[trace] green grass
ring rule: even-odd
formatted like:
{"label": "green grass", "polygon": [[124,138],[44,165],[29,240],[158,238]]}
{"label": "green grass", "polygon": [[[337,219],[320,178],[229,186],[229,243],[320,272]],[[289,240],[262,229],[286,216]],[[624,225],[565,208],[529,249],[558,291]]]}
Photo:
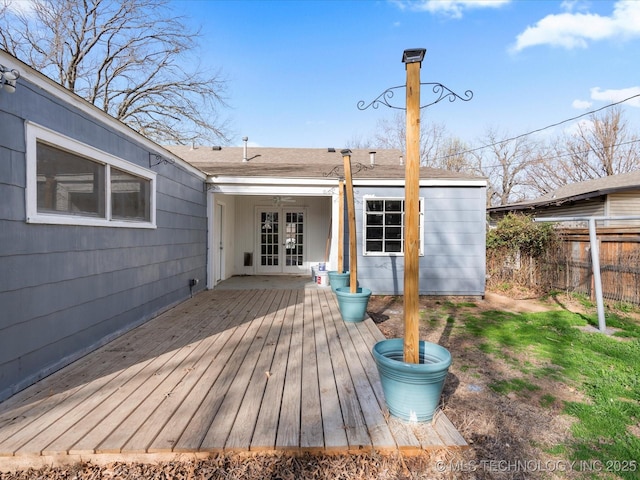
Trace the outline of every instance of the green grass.
{"label": "green grass", "polygon": [[524,391],[528,391],[532,392],[540,389],[540,387],[536,385],[525,380],[518,378],[508,380],[502,380],[492,383],[490,386],[491,389],[498,393],[505,394],[512,392],[520,393]]}
{"label": "green grass", "polygon": [[[561,311],[525,314],[515,314],[497,311],[465,316],[465,327],[467,332],[477,338],[476,345],[482,352],[505,359],[522,373],[522,378],[497,381],[490,385],[495,392],[506,395],[512,392],[522,396],[538,390],[536,382],[543,378],[572,385],[584,395],[586,401],[564,403],[564,411],[577,419],[573,427],[573,443],[566,446],[564,454],[575,461],[628,461],[640,459],[640,438],[632,434],[628,427],[640,424],[640,326],[628,319],[614,315],[607,315],[607,325],[619,329],[618,339],[596,332],[587,332],[576,327],[597,324],[597,318]],[[552,391],[539,397],[541,407],[551,407],[556,401]],[[616,472],[621,478],[640,478],[640,472]],[[512,359],[524,355],[531,360],[519,364]]]}

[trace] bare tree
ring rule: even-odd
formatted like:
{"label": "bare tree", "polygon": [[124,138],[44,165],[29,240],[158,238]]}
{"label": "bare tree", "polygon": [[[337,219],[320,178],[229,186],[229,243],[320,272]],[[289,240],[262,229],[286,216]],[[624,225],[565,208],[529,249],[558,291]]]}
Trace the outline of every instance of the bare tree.
{"label": "bare tree", "polygon": [[27,9],[18,8],[19,4],[6,0],[5,8],[0,9],[0,41],[3,48],[142,134],[158,142],[182,144],[201,141],[226,140],[226,124],[218,113],[225,105],[226,82],[218,71],[207,75],[202,70],[187,71],[187,67],[197,63],[190,58],[196,47],[199,34],[186,27],[183,17],[175,17],[166,0],[31,0]]}
{"label": "bare tree", "polygon": [[578,124],[575,131],[555,139],[544,156],[540,157],[536,175],[531,180],[531,184],[539,194],[548,193],[564,185],[634,171],[640,169],[640,137],[631,133],[620,108],[614,107],[600,115],[594,114],[589,117],[589,121]]}
{"label": "bare tree", "polygon": [[[472,167],[466,153],[467,148],[460,139],[448,135],[445,125],[438,123],[421,123],[420,136],[420,166],[439,168],[459,172],[470,171]],[[392,148],[404,151],[406,144],[406,121],[404,113],[399,113],[390,119],[384,119],[378,122],[376,131],[372,143],[383,148]]]}
{"label": "bare tree", "polygon": [[522,136],[507,140],[500,140],[507,137],[490,127],[481,141],[485,147],[474,149],[473,154],[476,159],[476,172],[486,177],[488,181],[487,192],[487,206],[496,206],[521,201],[527,197],[528,192],[527,171],[534,166],[538,160],[537,153],[537,144],[528,137]]}

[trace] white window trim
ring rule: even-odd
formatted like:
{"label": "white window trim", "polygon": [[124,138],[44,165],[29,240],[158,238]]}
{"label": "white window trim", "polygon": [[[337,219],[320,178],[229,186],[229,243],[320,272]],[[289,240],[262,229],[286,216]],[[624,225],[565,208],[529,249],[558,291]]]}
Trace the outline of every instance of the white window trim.
{"label": "white window trim", "polygon": [[[157,228],[156,221],[156,173],[54,131],[31,122],[26,122],[26,223],[69,225],[140,228]],[[106,166],[105,177],[105,218],[99,218],[60,214],[48,214],[37,211],[37,145],[38,140],[73,153]],[[150,221],[111,219],[111,184],[110,179],[111,173],[110,166],[150,181]]]}
{"label": "white window trim", "polygon": [[[366,205],[367,200],[398,200],[405,201],[404,197],[365,195],[363,197],[362,245],[363,256],[398,257],[404,257],[404,252],[368,252],[366,248],[366,226],[367,228],[366,218],[367,214]],[[424,198],[420,196],[419,200],[420,204],[419,223],[419,247],[420,245],[419,256],[424,256],[424,211],[425,205]],[[404,232],[402,240],[404,249]],[[405,213],[403,210],[403,220]]]}

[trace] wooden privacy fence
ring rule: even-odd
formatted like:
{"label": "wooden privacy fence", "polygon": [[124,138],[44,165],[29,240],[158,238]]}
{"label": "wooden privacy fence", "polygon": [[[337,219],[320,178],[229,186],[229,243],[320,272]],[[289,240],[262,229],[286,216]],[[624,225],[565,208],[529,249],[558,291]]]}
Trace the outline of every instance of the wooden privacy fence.
{"label": "wooden privacy fence", "polygon": [[[586,294],[595,299],[588,229],[573,229],[558,229],[559,242],[542,257],[536,259],[517,255],[501,255],[494,252],[487,252],[487,268],[489,275],[487,285],[494,288],[499,287],[502,282],[544,291],[561,290]],[[631,303],[640,305],[640,231],[637,227],[631,228],[613,228],[599,227],[597,231],[603,297],[608,300]]]}
{"label": "wooden privacy fence", "polygon": [[[640,304],[640,232],[637,228],[597,228],[603,297],[610,300]],[[594,292],[588,229],[559,229],[560,241],[557,248],[550,250],[541,263],[541,271],[545,274],[544,282],[549,288],[584,293],[593,297]]]}

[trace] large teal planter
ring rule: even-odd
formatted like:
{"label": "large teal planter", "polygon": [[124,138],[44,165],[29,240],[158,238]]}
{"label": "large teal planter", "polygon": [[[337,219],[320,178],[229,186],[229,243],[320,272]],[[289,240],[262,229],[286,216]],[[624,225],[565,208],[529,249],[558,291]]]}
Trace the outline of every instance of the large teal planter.
{"label": "large teal planter", "polygon": [[349,286],[350,280],[350,273],[348,272],[328,271],[329,281],[332,291],[336,292],[336,289],[342,287]]}
{"label": "large teal planter", "polygon": [[372,292],[370,289],[358,287],[355,293],[351,293],[350,287],[337,287],[335,292],[342,317],[345,322],[360,322],[364,320],[366,313],[367,304]]}
{"label": "large teal planter", "polygon": [[406,421],[413,422],[426,422],[432,420],[439,403],[444,384],[452,358],[450,352],[442,346],[429,342],[419,341],[419,364],[410,364],[403,361],[404,344],[401,338],[383,340],[375,344],[372,352],[377,365],[387,406],[392,415]]}

